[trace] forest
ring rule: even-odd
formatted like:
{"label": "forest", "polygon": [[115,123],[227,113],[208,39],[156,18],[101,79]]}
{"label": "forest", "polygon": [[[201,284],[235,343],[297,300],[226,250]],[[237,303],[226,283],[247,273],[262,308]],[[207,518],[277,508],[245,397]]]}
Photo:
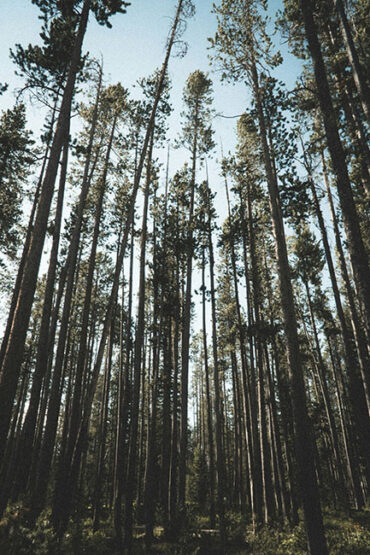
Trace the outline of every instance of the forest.
{"label": "forest", "polygon": [[[125,82],[126,53],[121,51],[121,80],[114,84],[104,70],[104,59],[85,50],[85,40],[92,25],[98,25],[107,44],[116,26],[140,9],[141,0],[17,0],[16,4],[32,4],[38,15],[38,40],[33,44],[10,43],[2,56],[10,58],[20,86],[12,91],[5,75],[0,84],[0,99],[11,98],[0,117],[0,553],[5,555],[158,553],[181,554],[370,554],[370,146],[370,0],[220,0],[166,0],[166,36],[161,37],[162,57],[149,73],[134,83]],[[172,84],[171,64],[188,56],[187,34],[198,11],[207,4],[216,29],[208,39],[209,71],[196,68]],[[236,115],[232,102],[221,116],[215,109],[215,78],[222,82],[226,98],[233,86],[245,91],[243,111]],[[293,86],[281,80],[281,43],[300,69]],[[214,125],[218,116],[232,118],[233,148],[224,149]],[[181,105],[172,102],[172,86],[181,86]],[[143,31],[135,19],[138,60]],[[0,24],[5,27],[10,2]],[[174,118],[179,131],[171,135]]]}

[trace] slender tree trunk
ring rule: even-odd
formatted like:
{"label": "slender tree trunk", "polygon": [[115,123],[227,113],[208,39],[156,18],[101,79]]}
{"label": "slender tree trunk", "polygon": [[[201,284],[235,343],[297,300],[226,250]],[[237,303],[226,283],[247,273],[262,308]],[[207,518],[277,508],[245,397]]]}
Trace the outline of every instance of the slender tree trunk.
{"label": "slender tree trunk", "polygon": [[194,132],[192,150],[192,161],[190,191],[190,204],[188,216],[187,252],[186,255],[186,286],[182,328],[181,357],[181,409],[180,432],[179,476],[179,501],[181,513],[185,516],[185,503],[186,483],[187,461],[188,439],[188,403],[189,359],[190,336],[191,314],[192,284],[192,269],[194,249],[193,244],[193,229],[194,207],[195,186],[198,144],[198,115],[199,106],[196,102],[194,118]]}
{"label": "slender tree trunk", "polygon": [[120,373],[117,422],[116,453],[114,484],[114,496],[113,507],[114,523],[117,545],[121,550],[122,542],[122,498],[124,486],[124,478],[126,474],[125,455],[125,443],[128,425],[128,415],[131,385],[131,377],[130,373],[131,363],[132,341],[131,325],[132,321],[133,270],[134,254],[134,238],[135,232],[133,218],[131,236],[128,294],[128,307],[126,312],[125,341],[125,357],[123,351],[123,339],[120,352]]}
{"label": "slender tree trunk", "polygon": [[332,375],[335,385],[338,402],[339,418],[346,460],[347,470],[349,481],[349,485],[356,510],[360,510],[364,505],[364,500],[361,489],[359,478],[359,469],[354,457],[353,450],[348,435],[344,412],[343,391],[344,389],[342,376],[338,377],[338,371],[336,367],[330,336],[327,334],[327,339],[331,361]]}
{"label": "slender tree trunk", "polygon": [[[293,452],[290,439],[294,436],[293,429],[293,411],[291,399],[288,389],[286,376],[280,364],[278,347],[277,342],[277,334],[272,335],[272,348],[275,372],[274,373],[277,381],[278,395],[280,402],[281,424],[286,463],[290,496],[289,503],[289,521],[294,527],[299,523],[298,513],[298,497],[296,483],[296,478],[293,466]],[[271,276],[267,260],[265,242],[263,241],[265,254],[264,260],[267,288],[267,296],[269,308],[270,320],[271,329],[274,325],[274,309],[271,302],[273,295],[271,284]]]}
{"label": "slender tree trunk", "polygon": [[75,225],[73,229],[67,261],[67,282],[57,348],[52,383],[48,408],[48,412],[38,470],[37,478],[34,484],[31,504],[33,514],[36,518],[42,508],[48,482],[60,407],[62,369],[63,365],[65,346],[69,322],[74,285],[74,279],[78,254],[83,214],[92,175],[90,171],[92,149],[96,128],[102,75],[100,75],[97,94],[90,131],[83,177],[78,205]]}
{"label": "slender tree trunk", "polygon": [[93,501],[93,532],[97,531],[99,527],[102,505],[103,484],[105,471],[106,441],[109,403],[110,387],[112,365],[113,343],[113,336],[114,330],[111,329],[108,348],[108,353],[104,375],[104,379],[102,401],[99,426],[99,441],[100,443],[98,453],[97,467]]}
{"label": "slender tree trunk", "polygon": [[[262,519],[262,490],[261,459],[260,446],[258,438],[257,423],[257,404],[255,398],[255,385],[253,368],[251,368],[251,379],[248,379],[247,360],[244,324],[241,313],[236,262],[236,256],[233,238],[231,236],[230,249],[231,263],[233,279],[238,326],[241,359],[242,375],[243,408],[248,456],[250,499],[251,497],[252,526],[254,530],[257,523],[261,523]],[[229,221],[231,222],[231,214],[228,187],[227,181],[225,175],[225,185],[227,200]]]}
{"label": "slender tree trunk", "polygon": [[224,453],[222,438],[223,415],[220,396],[219,369],[218,343],[217,338],[216,303],[214,268],[215,263],[212,236],[212,228],[211,213],[209,209],[208,218],[208,246],[209,254],[210,276],[211,309],[212,321],[212,340],[213,362],[213,372],[215,399],[216,439],[216,458],[217,480],[217,511],[219,515],[220,525],[220,533],[222,546],[225,548],[226,538],[225,510],[224,499],[226,492],[226,477]]}
{"label": "slender tree trunk", "polygon": [[166,334],[164,338],[165,343],[164,347],[163,362],[164,366],[163,377],[164,384],[163,401],[163,421],[162,444],[162,456],[161,479],[161,504],[164,516],[164,525],[167,529],[169,519],[168,508],[169,485],[171,454],[171,403],[172,363],[172,340],[171,342],[172,330],[171,320],[168,316],[165,323]]}
{"label": "slender tree trunk", "polygon": [[301,0],[300,5],[303,16],[307,40],[313,62],[317,91],[323,119],[326,137],[336,181],[346,234],[349,253],[360,300],[364,311],[366,328],[370,337],[370,273],[367,254],[362,239],[356,207],[354,201],[346,163],[346,159],[338,131],[335,112],[333,106],[327,76],[312,10],[312,0]]}
{"label": "slender tree trunk", "polygon": [[[315,187],[310,172],[308,176],[313,197],[316,214],[321,232],[325,254],[330,276],[338,317],[341,326],[344,348],[344,352],[347,374],[350,375],[354,370],[357,365],[357,359],[352,344],[351,335],[347,325],[342,305],[337,281],[330,249],[325,225]],[[361,507],[363,502],[359,487],[355,487],[353,477],[355,475],[352,470],[353,464],[348,458],[348,449],[346,449],[347,457],[347,463],[350,473],[353,494],[357,508]],[[335,368],[333,365],[333,371],[335,375]]]}
{"label": "slender tree trunk", "polygon": [[163,255],[159,258],[158,251],[156,227],[155,224],[153,234],[154,236],[153,241],[155,246],[154,255],[155,282],[154,295],[158,295],[157,289],[161,286],[160,315],[160,331],[156,340],[159,345],[163,333],[163,417],[162,438],[162,454],[161,477],[161,504],[163,512],[164,526],[167,530],[169,520],[168,505],[171,456],[171,406],[172,362],[172,326],[171,317],[169,311],[169,296],[170,294],[166,280],[170,270],[167,265],[168,233],[168,196],[169,174],[169,164],[170,148],[168,144],[164,204],[164,223],[162,251]]}
{"label": "slender tree trunk", "polygon": [[248,213],[249,237],[253,291],[253,298],[255,322],[255,334],[258,376],[258,395],[259,437],[261,457],[261,467],[264,522],[268,522],[274,512],[272,500],[271,465],[267,438],[265,403],[265,375],[263,357],[263,348],[262,341],[260,337],[261,317],[260,313],[261,293],[261,288],[257,258],[255,240],[255,232],[253,228],[253,218],[250,187],[248,182]]}
{"label": "slender tree trunk", "polygon": [[366,78],[357,53],[349,23],[347,18],[342,0],[333,0],[333,4],[337,11],[339,18],[340,28],[350,64],[351,64],[354,82],[361,101],[361,105],[369,126],[370,124],[370,92],[366,80]]}
{"label": "slender tree trunk", "polygon": [[41,191],[30,244],[24,268],[23,276],[8,342],[1,369],[0,382],[0,461],[6,443],[6,439],[23,356],[26,337],[36,286],[37,279],[42,253],[57,172],[60,155],[67,136],[75,82],[81,55],[82,44],[86,29],[90,7],[90,0],[85,0],[71,58],[70,66],[49,158]]}
{"label": "slender tree trunk", "polygon": [[[178,461],[178,409],[179,405],[178,394],[179,368],[180,330],[180,322],[182,318],[180,298],[181,287],[180,276],[180,259],[179,252],[176,257],[175,280],[175,308],[172,327],[173,331],[173,336],[171,340],[173,344],[172,349],[172,355],[174,372],[173,385],[173,398],[172,419],[171,442],[170,468],[169,483],[169,493],[168,506],[169,520],[167,534],[174,537],[177,533],[177,516],[177,507]],[[177,223],[175,239],[177,244],[179,244],[179,206],[177,203],[176,216]]]}
{"label": "slender tree trunk", "polygon": [[85,286],[85,293],[82,316],[76,372],[74,378],[74,384],[71,409],[68,425],[68,433],[66,436],[66,451],[60,458],[54,494],[52,518],[56,530],[63,519],[63,509],[68,505],[66,501],[66,495],[70,496],[68,481],[68,477],[81,416],[83,388],[83,379],[87,366],[87,345],[89,325],[90,308],[93,286],[93,280],[96,262],[96,255],[103,209],[103,201],[106,189],[106,184],[108,169],[116,123],[116,118],[115,116],[112,125],[106,153],[102,175],[98,181],[97,192],[98,197],[95,215],[95,219],[88,265],[88,271]]}
{"label": "slender tree trunk", "polygon": [[141,369],[143,355],[144,333],[145,305],[146,294],[145,293],[145,275],[146,255],[147,233],[147,221],[149,201],[149,195],[151,179],[151,161],[153,145],[153,131],[152,129],[151,141],[148,156],[147,178],[144,199],[144,204],[142,222],[139,279],[138,306],[133,362],[134,367],[131,410],[129,455],[125,496],[125,514],[124,518],[125,540],[125,546],[130,554],[132,547],[133,521],[133,505],[135,488],[137,484],[137,446],[140,393]]}
{"label": "slender tree trunk", "polygon": [[329,394],[326,373],[326,367],[322,356],[318,333],[314,315],[310,289],[307,280],[305,286],[311,323],[312,330],[316,349],[319,383],[322,394],[326,414],[331,437],[334,457],[336,470],[337,470],[338,482],[336,488],[338,492],[338,497],[342,505],[348,508],[348,501],[347,492],[345,489],[345,484],[346,482],[343,471],[340,453],[339,441],[333,411]]}
{"label": "slender tree trunk", "polygon": [[354,295],[347,268],[337,219],[335,211],[325,164],[325,160],[322,153],[322,158],[325,182],[334,229],[337,250],[338,254],[342,277],[345,286],[351,317],[353,332],[359,357],[361,376],[356,374],[356,366],[352,367],[352,371],[348,375],[351,406],[356,425],[355,427],[358,434],[360,451],[363,458],[366,471],[367,480],[370,480],[370,445],[368,439],[370,432],[370,424],[369,415],[370,405],[366,390],[366,385],[370,369],[369,356],[364,331],[361,326],[359,317],[355,303]]}
{"label": "slender tree trunk", "polygon": [[326,555],[327,549],[321,510],[318,486],[316,478],[314,462],[314,450],[307,410],[303,371],[298,338],[294,299],[293,295],[283,222],[277,184],[274,176],[268,144],[257,70],[253,62],[252,67],[253,89],[257,110],[264,165],[266,173],[277,258],[281,301],[284,319],[284,325],[287,342],[287,348],[290,382],[294,416],[296,449],[295,450],[299,473],[299,479],[306,525],[309,550],[313,555]]}
{"label": "slender tree trunk", "polygon": [[209,376],[208,353],[208,348],[206,322],[206,296],[205,273],[205,246],[203,246],[202,261],[202,328],[203,340],[204,362],[205,382],[206,386],[207,418],[208,445],[209,457],[209,466],[210,488],[209,494],[210,496],[210,525],[212,529],[215,528],[215,463],[214,452],[213,421],[213,413],[211,399]]}
{"label": "slender tree trunk", "polygon": [[32,207],[28,223],[27,230],[21,257],[20,263],[18,268],[17,275],[13,290],[9,314],[8,315],[6,327],[2,340],[0,354],[0,368],[2,367],[3,359],[6,351],[15,312],[19,293],[22,280],[24,267],[31,239],[35,216],[38,204],[39,197],[44,177],[45,170],[49,155],[51,139],[54,126],[57,108],[55,103],[52,113],[49,129],[50,131],[48,140],[36,188],[34,195]]}
{"label": "slender tree trunk", "polygon": [[[36,429],[36,422],[39,405],[42,382],[47,370],[51,348],[49,337],[50,324],[57,266],[60,233],[62,218],[64,195],[68,161],[69,137],[64,147],[60,177],[55,221],[54,225],[52,246],[45,290],[42,316],[37,347],[37,354],[28,408],[22,431],[22,437],[20,445],[20,453],[31,453]],[[32,457],[24,457],[23,454],[19,460],[18,475],[17,483],[19,484],[19,491],[23,491],[27,484],[28,480],[31,461]]]}
{"label": "slender tree trunk", "polygon": [[284,467],[282,450],[279,426],[275,390],[269,359],[268,348],[265,343],[265,349],[266,371],[267,377],[270,412],[271,426],[271,445],[273,454],[276,459],[276,477],[279,491],[275,493],[280,500],[278,500],[281,515],[285,520],[288,516],[288,495],[284,473]]}
{"label": "slender tree trunk", "polygon": [[[363,389],[369,415],[370,417],[370,365],[369,354],[357,309],[355,303],[354,296],[347,268],[338,224],[326,169],[326,165],[323,153],[321,153],[322,165],[323,165],[324,177],[329,203],[334,229],[336,244],[341,270],[342,277],[346,288],[347,297],[350,309],[354,335],[358,352]],[[352,366],[353,370],[349,375],[350,379],[353,374],[356,366]]]}

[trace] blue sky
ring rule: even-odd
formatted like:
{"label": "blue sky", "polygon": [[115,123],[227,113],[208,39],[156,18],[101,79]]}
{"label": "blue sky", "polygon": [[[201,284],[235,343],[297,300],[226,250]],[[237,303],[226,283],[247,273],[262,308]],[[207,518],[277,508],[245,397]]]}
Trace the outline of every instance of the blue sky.
{"label": "blue sky", "polygon": [[[99,26],[91,16],[84,45],[91,55],[99,58],[103,55],[106,80],[113,83],[119,81],[126,87],[130,89],[137,79],[151,74],[155,68],[161,65],[167,35],[177,0],[132,0],[132,4],[125,15],[117,15],[111,19],[113,29]],[[188,74],[196,69],[209,71],[214,84],[214,107],[216,112],[230,116],[242,113],[249,102],[250,94],[244,84],[233,85],[220,83],[219,75],[209,66],[207,37],[213,36],[216,28],[216,17],[211,12],[213,0],[195,0],[196,8],[196,16],[188,21],[188,27],[184,37],[190,47],[185,58],[172,58],[170,66],[170,74],[172,81],[172,91],[171,98],[174,108],[174,113],[171,119],[170,138],[174,139],[180,130],[179,117],[182,107],[182,90]],[[14,76],[14,66],[9,58],[9,48],[18,42],[25,46],[29,43],[39,42],[40,21],[38,17],[39,9],[28,0],[2,0],[2,22],[0,30],[0,82],[9,82],[9,90],[0,100],[0,108],[9,107],[14,103],[13,89],[20,86],[22,82]],[[214,123],[216,142],[222,140],[224,151],[232,149],[234,144],[236,119],[215,118]],[[277,71],[277,76],[285,80],[289,86],[293,86],[301,65],[294,57],[287,55],[286,46],[281,44],[280,37],[276,36],[277,47],[282,48],[285,61],[283,66]],[[29,120],[32,128],[37,128],[40,123],[40,108],[36,105],[29,110]],[[272,16],[281,6],[281,0],[271,0],[269,10]],[[176,158],[181,155],[177,151]]]}
{"label": "blue sky", "polygon": [[[112,18],[112,30],[99,26],[91,16],[83,48],[96,58],[103,57],[106,83],[120,82],[135,94],[132,87],[138,79],[149,75],[162,63],[167,35],[177,0],[133,0],[125,15],[118,15]],[[214,110],[227,116],[241,115],[249,103],[250,93],[244,84],[221,84],[218,73],[209,66],[207,37],[213,36],[216,29],[216,17],[211,12],[213,0],[195,0],[196,16],[188,21],[188,27],[184,37],[190,47],[185,58],[172,58],[169,71],[172,82],[171,100],[174,110],[170,120],[169,138],[172,142],[181,130],[180,113],[182,109],[182,91],[188,74],[197,69],[209,72],[214,85]],[[0,99],[0,110],[11,107],[15,101],[14,89],[22,87],[22,81],[14,75],[14,66],[9,58],[9,49],[17,43],[24,45],[38,42],[41,23],[38,18],[39,10],[28,0],[2,0],[2,18],[0,26],[0,82],[9,82],[9,89]],[[219,175],[218,161],[222,156],[218,145],[209,163],[210,183],[216,194],[215,205],[221,221],[226,217],[226,203],[223,180]],[[283,54],[284,63],[274,74],[292,88],[300,71],[301,63],[288,53],[280,37],[276,35],[273,41]],[[235,147],[235,130],[237,119],[226,119],[218,117],[213,120],[216,144],[222,144],[225,155]],[[45,113],[39,105],[28,106],[28,125],[37,134],[43,122]],[[171,150],[170,175],[180,168],[189,157],[187,151]],[[282,0],[270,0],[269,12],[272,17],[282,6]],[[199,314],[194,321],[194,330],[200,328]],[[199,276],[195,275],[194,286],[199,288]],[[206,178],[203,168],[198,176],[199,180]],[[164,161],[166,156],[164,151],[156,154]],[[199,297],[194,297],[195,303],[199,302]]]}
{"label": "blue sky", "polygon": [[[133,0],[125,15],[117,15],[111,19],[112,29],[99,26],[91,16],[83,48],[96,58],[103,57],[106,83],[115,83],[119,81],[134,94],[132,87],[138,79],[149,75],[162,64],[166,39],[177,0]],[[195,0],[196,16],[188,21],[188,27],[184,37],[189,46],[187,55],[183,58],[171,58],[169,73],[172,80],[171,100],[174,108],[169,124],[169,137],[172,142],[180,132],[180,113],[182,109],[182,91],[188,74],[197,69],[209,72],[214,84],[214,110],[228,116],[240,115],[249,104],[250,92],[244,84],[222,84],[216,70],[209,66],[207,38],[213,36],[216,29],[216,16],[211,13],[213,0]],[[11,107],[15,101],[14,90],[22,86],[22,80],[14,75],[15,67],[9,58],[9,49],[17,43],[25,45],[39,42],[41,22],[38,18],[39,10],[28,0],[2,0],[2,21],[0,27],[0,82],[9,82],[9,89],[0,99],[0,109]],[[234,149],[236,120],[216,117],[213,121],[217,146],[209,163],[210,183],[213,190],[217,193],[215,203],[221,221],[226,217],[226,205],[223,181],[220,177],[218,161],[221,157],[220,146],[222,141],[224,154]],[[286,45],[282,44],[281,38],[277,35],[274,39],[277,48],[281,49],[285,62],[277,71],[276,76],[285,81],[289,87],[293,87],[300,70],[300,62],[288,54]],[[28,125],[37,135],[46,114],[37,103],[28,107]],[[170,175],[180,168],[189,157],[187,151],[171,150]],[[282,0],[270,0],[269,12],[272,17],[282,6]],[[198,176],[198,180],[206,178],[203,168]],[[164,151],[156,154],[164,161],[166,156]]]}

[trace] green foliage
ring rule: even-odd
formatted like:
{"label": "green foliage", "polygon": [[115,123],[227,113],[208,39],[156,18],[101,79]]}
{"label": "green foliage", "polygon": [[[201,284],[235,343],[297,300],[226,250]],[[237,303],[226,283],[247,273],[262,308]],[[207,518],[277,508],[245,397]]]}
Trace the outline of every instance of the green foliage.
{"label": "green foliage", "polygon": [[[17,66],[17,74],[23,76],[26,80],[25,90],[31,90],[34,94],[36,88],[47,94],[52,93],[55,98],[63,89],[74,45],[82,7],[82,0],[72,0],[60,2],[59,0],[31,0],[41,9],[43,23],[40,35],[43,45],[29,45],[25,48],[18,43],[11,51],[11,57]],[[90,8],[94,13],[99,24],[111,27],[110,17],[117,13],[125,13],[129,3],[121,0],[93,0]],[[84,80],[86,76],[82,71],[86,64],[87,56],[82,56],[79,63],[78,80]]]}
{"label": "green foliage", "polygon": [[29,555],[33,554],[42,555],[46,555],[56,551],[58,545],[58,541],[50,523],[49,517],[50,515],[48,511],[44,511],[38,519],[34,528],[29,528],[27,524],[27,516],[28,510],[20,505],[14,505],[7,508],[0,523],[0,552],[5,555]]}
{"label": "green foliage", "polygon": [[189,478],[189,498],[196,506],[199,512],[203,512],[205,510],[209,491],[209,481],[208,468],[205,453],[197,446],[194,451],[194,457]]}
{"label": "green foliage", "polygon": [[[110,521],[103,521],[98,531],[93,532],[91,519],[71,521],[68,531],[62,540],[58,540],[50,522],[50,511],[43,511],[33,528],[28,527],[27,519],[28,509],[18,504],[9,506],[0,522],[0,554],[5,555],[47,555],[53,553],[64,555],[113,555],[118,553],[114,538],[114,533]],[[303,555],[307,553],[306,535],[303,521],[293,529],[277,523],[260,528],[256,533],[247,524],[247,518],[229,510],[225,516],[228,540],[227,553],[252,553],[256,555]],[[363,555],[370,552],[370,510],[355,512],[350,518],[346,515],[329,511],[324,512],[325,527],[330,555]],[[181,536],[174,542],[164,541],[162,528],[155,531],[156,543],[155,552],[182,555],[201,553],[222,553],[218,534],[208,530],[207,521],[194,513],[195,505],[187,505],[186,525]],[[138,534],[134,544],[134,553],[146,553],[142,534]]]}
{"label": "green foliage", "polygon": [[[17,67],[17,74],[24,77],[26,81],[25,89],[34,91],[36,89],[57,94],[63,86],[74,43],[74,39],[77,22],[77,17],[73,11],[67,15],[62,7],[60,12],[54,2],[36,1],[43,14],[41,17],[44,21],[40,35],[42,41],[42,45],[37,44],[24,47],[18,43],[10,52],[11,57]],[[84,60],[81,60],[80,70],[83,66]]]}
{"label": "green foliage", "polygon": [[227,530],[227,535],[229,542],[236,544],[241,544],[245,543],[247,535],[247,520],[245,516],[241,514],[232,511],[228,511],[225,515],[225,519]]}
{"label": "green foliage", "polygon": [[304,283],[311,283],[317,286],[320,282],[320,275],[324,266],[324,259],[323,252],[319,244],[314,235],[306,225],[304,228],[298,230],[298,235],[294,242],[294,253],[297,259],[296,267],[295,270]]}
{"label": "green foliage", "polygon": [[[370,552],[369,511],[365,511],[355,514],[350,518],[344,515],[339,515],[335,513],[327,513],[324,518],[325,527],[329,551],[330,555],[351,554],[364,554]],[[302,522],[292,530],[283,527],[273,526],[265,526],[254,535],[252,531],[248,532],[246,538],[250,551],[256,554],[287,555],[307,554],[307,547],[305,529],[303,521]]]}
{"label": "green foliage", "polygon": [[0,249],[8,255],[14,255],[18,240],[19,224],[22,212],[21,208],[24,183],[29,174],[29,168],[34,161],[32,149],[33,141],[30,132],[26,130],[25,106],[20,104],[2,113],[0,120]]}
{"label": "green foliage", "polygon": [[325,525],[330,555],[340,555],[346,553],[353,555],[363,555],[370,552],[370,511],[366,510],[359,512],[355,512],[351,518],[333,513],[328,513],[325,518]]}
{"label": "green foliage", "polygon": [[[160,78],[160,70],[157,69],[153,74],[146,78],[139,80],[138,83],[143,93],[144,98],[138,105],[134,115],[134,121],[140,120],[144,128],[149,122],[156,93]],[[166,139],[166,135],[168,128],[166,121],[172,111],[172,107],[170,103],[170,96],[171,84],[168,74],[166,74],[164,82],[162,85],[162,90],[156,113],[154,137],[157,144],[163,143]]]}
{"label": "green foliage", "polygon": [[113,536],[113,531],[109,523],[105,522],[97,532],[92,532],[92,523],[90,519],[83,521],[72,521],[68,531],[62,540],[58,539],[50,520],[50,511],[44,511],[37,520],[34,527],[29,528],[27,518],[28,509],[17,504],[8,508],[0,522],[0,551],[2,555],[47,555],[53,553],[64,555],[76,554],[81,555],[106,555],[115,553],[115,542]]}
{"label": "green foliage", "polygon": [[213,133],[210,123],[212,112],[211,105],[213,100],[212,87],[212,81],[201,70],[197,70],[190,74],[187,80],[183,95],[185,110],[182,114],[184,120],[182,136],[179,143],[191,150],[196,146],[197,150],[201,155],[207,153],[214,148]]}
{"label": "green foliage", "polygon": [[93,0],[92,5],[92,9],[99,24],[104,25],[111,29],[112,25],[109,20],[111,16],[117,13],[126,13],[126,10],[130,3],[122,0]]}
{"label": "green foliage", "polygon": [[[69,0],[65,1],[55,0],[32,0],[32,2],[38,6],[43,14],[43,19],[47,21],[51,18],[61,14],[63,18],[69,21],[76,17],[76,16],[81,9],[83,4],[83,0]],[[109,20],[110,17],[116,13],[125,13],[130,3],[122,0],[91,0],[91,9],[94,13],[99,24],[111,27]]]}
{"label": "green foliage", "polygon": [[272,53],[272,42],[266,31],[267,18],[266,14],[267,2],[263,0],[223,0],[213,7],[217,16],[218,26],[214,38],[209,39],[214,52],[213,59],[223,70],[222,78],[229,81],[249,79],[251,66],[260,60],[271,67],[275,67],[281,63],[281,57],[278,52]]}

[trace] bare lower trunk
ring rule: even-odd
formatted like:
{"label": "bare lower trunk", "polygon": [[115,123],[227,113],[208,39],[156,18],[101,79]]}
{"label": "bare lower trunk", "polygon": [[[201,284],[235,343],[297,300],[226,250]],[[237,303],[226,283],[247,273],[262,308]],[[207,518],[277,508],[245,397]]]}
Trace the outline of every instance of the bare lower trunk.
{"label": "bare lower trunk", "polygon": [[303,16],[307,40],[313,62],[317,91],[323,119],[327,143],[331,158],[333,170],[335,176],[347,239],[349,253],[360,300],[363,308],[368,336],[370,338],[370,273],[367,254],[363,242],[356,207],[354,201],[346,163],[346,156],[339,136],[335,113],[332,102],[327,76],[312,10],[312,0],[301,0],[300,4]]}
{"label": "bare lower trunk", "polygon": [[24,269],[23,276],[8,342],[1,369],[0,386],[0,460],[5,446],[14,398],[16,393],[17,384],[23,356],[26,337],[35,291],[37,279],[43,248],[60,156],[68,132],[71,107],[76,77],[81,56],[82,44],[86,29],[90,7],[90,0],[85,0],[73,51],[68,75],[53,141],[41,191],[31,240]]}
{"label": "bare lower trunk", "polygon": [[297,328],[294,298],[291,283],[284,228],[277,184],[274,176],[268,144],[257,70],[253,63],[252,70],[253,89],[257,108],[260,138],[269,194],[270,209],[272,218],[278,268],[280,294],[283,313],[288,355],[290,384],[292,397],[295,431],[295,452],[298,465],[299,479],[306,525],[309,553],[327,555],[327,550],[320,503],[318,486],[316,478],[314,462],[314,449],[307,410],[305,389]]}

